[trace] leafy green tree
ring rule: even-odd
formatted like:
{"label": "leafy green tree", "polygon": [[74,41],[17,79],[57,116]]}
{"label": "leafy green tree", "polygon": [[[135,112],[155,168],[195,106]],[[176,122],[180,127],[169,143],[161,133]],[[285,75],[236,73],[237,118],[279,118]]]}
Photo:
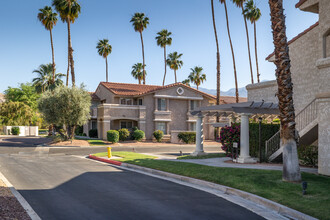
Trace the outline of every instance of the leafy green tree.
{"label": "leafy green tree", "polygon": [[98,42],[96,47],[98,51],[98,54],[104,58],[105,58],[106,64],[106,82],[108,82],[108,62],[107,58],[108,56],[112,51],[112,47],[109,43],[109,40],[107,39],[102,39],[104,40],[99,40],[99,42]]}
{"label": "leafy green tree", "polygon": [[47,90],[53,90],[57,87],[61,85],[63,85],[63,81],[60,79],[65,75],[61,73],[57,73],[54,75],[55,77],[55,79],[53,79],[53,76],[52,72],[53,68],[52,69],[52,64],[43,64],[39,66],[39,69],[34,70],[33,73],[37,73],[39,77],[33,78],[32,83],[33,81],[33,86],[35,86],[36,90],[38,93],[42,93]]}
{"label": "leafy green tree", "polygon": [[34,86],[33,86],[29,83],[25,83],[24,85],[23,83],[17,88],[8,87],[8,89],[3,93],[5,93],[5,97],[7,102],[19,102],[24,103],[24,104],[29,106],[31,109],[35,111],[37,108],[37,100],[39,97]]}
{"label": "leafy green tree", "polygon": [[60,15],[62,21],[67,23],[68,35],[68,60],[67,79],[66,84],[68,87],[69,75],[69,70],[71,67],[72,86],[75,86],[75,73],[74,69],[73,50],[71,40],[71,23],[74,23],[75,21],[78,17],[81,11],[81,7],[77,0],[53,0],[52,4]]}
{"label": "leafy green tree", "polygon": [[26,126],[30,125],[32,120],[33,114],[33,110],[27,105],[22,102],[6,102],[0,104],[0,124],[10,126]]}
{"label": "leafy green tree", "polygon": [[248,50],[249,60],[251,76],[251,81],[252,85],[254,83],[253,74],[251,58],[250,46],[249,39],[248,27],[247,26],[246,15],[244,13],[243,4],[247,1],[245,0],[232,0],[235,5],[239,8],[241,8],[243,17],[244,19],[246,34]]}
{"label": "leafy green tree", "polygon": [[172,33],[165,29],[164,29],[159,32],[158,32],[156,37],[157,43],[157,45],[162,47],[163,49],[164,47],[164,59],[165,69],[163,82],[163,86],[165,85],[166,69],[167,66],[166,61],[166,47],[167,45],[170,46],[172,42],[172,38],[170,36]]}
{"label": "leafy green tree", "polygon": [[61,86],[56,88],[53,92],[47,91],[43,94],[39,100],[38,106],[39,110],[43,115],[47,123],[53,124],[57,126],[63,126],[65,129],[67,138],[72,140],[74,136],[76,126],[80,126],[85,124],[88,120],[90,116],[91,97],[87,91],[82,87],[72,87],[72,88]]}
{"label": "leafy green tree", "polygon": [[[53,42],[52,31],[53,27],[57,24],[58,19],[57,17],[58,15],[52,11],[52,8],[48,6],[46,6],[42,9],[39,9],[38,18],[44,26],[46,29],[50,31],[50,35],[52,54],[52,66],[53,80],[55,80],[55,62],[54,49]],[[52,82],[55,83],[55,81]]]}
{"label": "leafy green tree", "polygon": [[257,76],[258,84],[260,81],[260,76],[258,62],[257,50],[257,46],[256,27],[256,22],[260,19],[261,15],[261,11],[260,10],[255,4],[253,0],[249,0],[245,5],[244,10],[244,14],[245,14],[247,19],[254,25],[254,34],[255,50],[256,66],[257,72]]}
{"label": "leafy green tree", "polygon": [[[141,84],[141,82],[143,79],[143,64],[141,63],[137,63],[133,65],[132,68],[131,75],[140,82],[138,83]],[[147,73],[145,70],[145,75],[147,75]]]}
{"label": "leafy green tree", "polygon": [[191,68],[191,72],[192,71],[188,77],[190,81],[196,85],[197,86],[197,90],[198,90],[200,85],[205,81],[206,81],[206,74],[204,74],[202,73],[203,69],[204,68],[200,67],[196,66],[197,67]]}
{"label": "leafy green tree", "polygon": [[149,18],[144,15],[146,14],[142,13],[135,13],[131,19],[130,22],[131,22],[133,26],[135,31],[140,33],[141,42],[142,46],[143,66],[143,84],[146,84],[145,75],[146,75],[145,70],[145,64],[144,47],[143,38],[142,34],[143,30],[147,28],[147,26],[149,23]]}
{"label": "leafy green tree", "polygon": [[176,71],[183,66],[183,61],[181,60],[180,59],[183,54],[179,54],[176,52],[174,52],[169,54],[167,59],[166,62],[169,67],[173,70],[174,70],[175,79],[175,83],[177,83],[177,78]]}

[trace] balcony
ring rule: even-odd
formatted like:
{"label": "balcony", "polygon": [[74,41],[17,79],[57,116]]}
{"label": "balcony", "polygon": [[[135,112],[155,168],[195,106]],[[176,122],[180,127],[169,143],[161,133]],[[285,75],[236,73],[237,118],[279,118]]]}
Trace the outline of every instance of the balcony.
{"label": "balcony", "polygon": [[145,120],[146,114],[146,106],[138,105],[131,105],[111,104],[102,104],[98,106],[97,117],[100,118],[111,120],[124,119],[134,120],[136,121]]}
{"label": "balcony", "polygon": [[154,121],[166,122],[170,122],[171,120],[171,111],[154,111]]}

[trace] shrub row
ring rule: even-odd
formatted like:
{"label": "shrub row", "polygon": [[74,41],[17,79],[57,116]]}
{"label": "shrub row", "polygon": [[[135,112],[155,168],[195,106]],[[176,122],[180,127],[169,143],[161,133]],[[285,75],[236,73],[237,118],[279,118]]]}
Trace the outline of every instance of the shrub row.
{"label": "shrub row", "polygon": [[[115,130],[109,130],[107,133],[107,140],[110,142],[114,143],[118,143],[120,139],[121,140],[126,140],[129,136],[130,134],[128,130],[126,129],[120,129],[119,131]],[[145,135],[144,131],[137,129],[132,132],[132,136],[134,140],[141,141],[145,136]]]}
{"label": "shrub row", "polygon": [[196,137],[196,132],[182,132],[178,134],[178,139],[182,141],[187,144],[194,143],[195,143]]}

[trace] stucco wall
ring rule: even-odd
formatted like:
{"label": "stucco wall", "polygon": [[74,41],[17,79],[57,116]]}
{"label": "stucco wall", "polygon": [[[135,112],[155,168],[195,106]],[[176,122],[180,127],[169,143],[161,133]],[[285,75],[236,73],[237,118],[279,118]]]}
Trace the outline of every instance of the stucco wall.
{"label": "stucco wall", "polygon": [[272,102],[276,103],[278,102],[278,98],[275,95],[278,89],[276,80],[272,80],[272,81],[263,82],[254,84],[250,84],[246,86],[246,87],[248,94],[248,101],[261,101],[263,100],[267,102]]}
{"label": "stucco wall", "polygon": [[155,129],[154,117],[155,101],[155,100],[152,93],[143,97],[143,105],[147,106],[146,107],[146,113],[145,111],[146,116],[146,120],[145,131],[146,139],[152,139],[153,137],[153,133]]}
{"label": "stucco wall", "polygon": [[99,100],[105,100],[105,103],[115,103],[114,100],[114,94],[112,93],[106,88],[102,85],[99,85],[97,89],[96,90],[95,94],[101,99]]}

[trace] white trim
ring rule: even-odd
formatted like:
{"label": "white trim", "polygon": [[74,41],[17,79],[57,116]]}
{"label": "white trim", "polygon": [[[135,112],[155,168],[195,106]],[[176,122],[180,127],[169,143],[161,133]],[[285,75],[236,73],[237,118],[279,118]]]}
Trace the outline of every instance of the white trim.
{"label": "white trim", "polygon": [[155,119],[152,121],[157,122],[170,122],[173,120],[169,119]]}
{"label": "white trim", "polygon": [[196,122],[197,120],[198,119],[194,120],[188,120],[185,122]]}
{"label": "white trim", "polygon": [[140,119],[141,118],[136,118],[126,117],[128,118],[124,117],[110,117],[111,121],[114,120],[130,120],[139,121]]}
{"label": "white trim", "polygon": [[154,111],[154,114],[157,115],[170,115],[171,113],[171,111]]}
{"label": "white trim", "polygon": [[144,120],[142,121],[138,121],[138,123],[145,124],[147,122]]}
{"label": "white trim", "polygon": [[203,100],[203,97],[193,97],[183,96],[179,96],[163,95],[157,95],[157,94],[153,96],[156,98],[161,98],[165,99],[164,98],[172,99],[176,99],[191,100]]}
{"label": "white trim", "polygon": [[[179,87],[179,89],[178,87],[176,91],[178,95],[183,95],[184,91],[185,90],[181,87]],[[179,92],[180,89],[182,92]]]}
{"label": "white trim", "polygon": [[113,104],[103,104],[103,107],[108,107],[116,109],[133,109],[131,110],[136,109],[146,109],[146,106],[136,105],[129,105]]}

